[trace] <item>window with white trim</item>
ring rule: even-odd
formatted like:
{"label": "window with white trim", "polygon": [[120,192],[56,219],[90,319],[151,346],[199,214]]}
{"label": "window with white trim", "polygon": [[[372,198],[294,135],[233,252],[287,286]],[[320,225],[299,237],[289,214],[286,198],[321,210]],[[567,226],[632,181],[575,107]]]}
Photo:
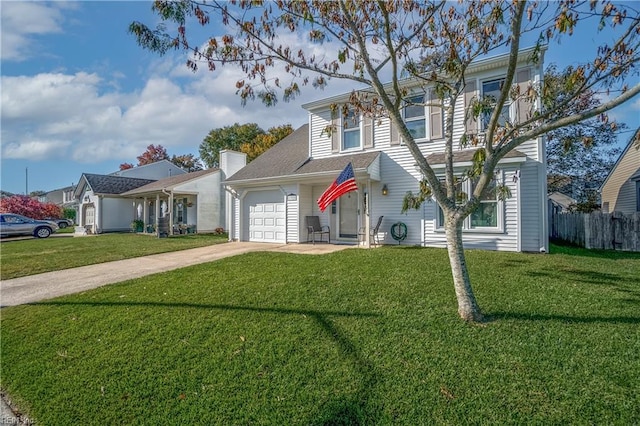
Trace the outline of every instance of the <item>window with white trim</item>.
{"label": "window with white trim", "polygon": [[[496,79],[482,82],[482,95],[484,99],[489,98],[492,105],[496,104],[505,82],[505,78]],[[510,114],[511,100],[508,98],[505,102],[498,118],[498,126],[504,126],[507,122],[511,122]],[[484,130],[488,127],[489,121],[493,112],[493,108],[491,111],[483,114],[481,118],[481,122],[482,130]]]}
{"label": "window with white trim", "polygon": [[[497,184],[495,179],[493,179],[481,199],[478,207],[470,216],[465,219],[463,226],[463,230],[481,230],[498,231],[503,229],[503,218],[501,212],[503,202],[498,199],[497,192]],[[460,204],[469,198],[468,194],[472,194],[478,180],[472,180],[467,179],[456,183],[457,204]],[[444,212],[438,204],[437,209],[436,228],[442,230],[444,227]]]}
{"label": "window with white trim", "polygon": [[355,114],[355,112],[350,110],[347,116],[343,117],[342,136],[342,150],[350,150],[359,149],[361,146],[361,137],[360,124],[361,120],[359,115]]}
{"label": "window with white trim", "polygon": [[[470,228],[498,228],[498,201],[495,178],[489,183],[484,195],[480,199],[480,203],[478,207],[470,216]],[[476,184],[478,182],[473,182],[471,186],[472,191],[475,190]]]}
{"label": "window with white trim", "polygon": [[405,102],[405,106],[403,109],[403,117],[406,125],[409,131],[415,140],[426,138],[426,119],[424,101],[424,95],[409,97]]}

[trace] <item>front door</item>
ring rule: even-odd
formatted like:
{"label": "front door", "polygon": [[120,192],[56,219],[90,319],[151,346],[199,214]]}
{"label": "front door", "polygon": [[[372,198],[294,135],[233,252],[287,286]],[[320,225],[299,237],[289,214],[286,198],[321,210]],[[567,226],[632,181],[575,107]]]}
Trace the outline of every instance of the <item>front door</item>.
{"label": "front door", "polygon": [[350,192],[340,197],[338,201],[339,207],[339,238],[357,238],[358,226],[358,196],[357,192]]}

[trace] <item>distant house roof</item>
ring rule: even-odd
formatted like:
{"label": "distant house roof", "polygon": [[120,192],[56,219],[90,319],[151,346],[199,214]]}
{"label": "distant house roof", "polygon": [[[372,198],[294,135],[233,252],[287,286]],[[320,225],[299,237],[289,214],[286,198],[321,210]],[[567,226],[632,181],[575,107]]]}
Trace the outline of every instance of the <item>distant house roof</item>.
{"label": "distant house roof", "polygon": [[548,195],[548,199],[554,204],[561,207],[564,210],[568,210],[568,208],[578,202],[574,199],[564,194],[556,191]]}
{"label": "distant house roof", "polygon": [[[95,194],[111,194],[118,195],[131,190],[155,181],[148,179],[130,178],[126,177],[107,175],[90,174],[85,173],[81,176]],[[79,184],[77,188],[84,186]]]}
{"label": "distant house roof", "polygon": [[354,171],[367,168],[381,153],[373,152],[335,156],[318,159],[309,158],[309,130],[308,125],[303,125],[229,178],[225,182],[232,183],[247,181],[262,180],[287,176],[300,176],[331,172],[340,172],[351,161]]}
{"label": "distant house roof", "polygon": [[187,173],[186,171],[174,164],[170,161],[165,159],[166,160],[155,161],[155,162],[143,165],[135,166],[131,168],[119,170],[108,174],[110,175],[127,177],[131,174],[142,173],[140,172],[146,169],[159,169],[166,168],[167,173],[166,176],[169,176],[175,174],[183,174]]}
{"label": "distant house roof", "polygon": [[130,196],[139,195],[147,193],[154,193],[159,192],[162,190],[170,190],[179,185],[192,180],[197,179],[212,173],[219,172],[219,169],[216,168],[210,169],[198,171],[166,178],[155,181],[120,194],[124,196]]}

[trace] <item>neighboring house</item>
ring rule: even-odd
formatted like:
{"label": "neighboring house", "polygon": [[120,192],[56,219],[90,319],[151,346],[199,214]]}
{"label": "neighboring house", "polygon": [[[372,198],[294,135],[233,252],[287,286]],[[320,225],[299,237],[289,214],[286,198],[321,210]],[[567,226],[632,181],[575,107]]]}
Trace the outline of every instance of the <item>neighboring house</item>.
{"label": "neighboring house", "polygon": [[156,162],[110,173],[110,175],[116,176],[137,178],[142,179],[151,179],[155,180],[188,173],[168,160],[162,160],[157,162]]}
{"label": "neighboring house", "polygon": [[168,216],[171,224],[184,226],[191,225],[191,229],[200,232],[212,232],[219,227],[224,227],[225,219],[225,198],[221,182],[227,175],[234,173],[245,165],[245,154],[228,151],[221,151],[221,169],[188,173],[166,160],[117,172],[107,175],[83,174],[76,188],[75,195],[80,203],[78,224],[96,233],[126,231],[130,230],[132,221],[137,219],[145,221],[144,231],[150,231],[157,228],[159,217]]}
{"label": "neighboring house", "polygon": [[606,213],[617,211],[625,213],[631,213],[640,212],[640,150],[637,144],[640,139],[640,127],[630,139],[626,147],[613,167],[600,189],[602,202],[602,211]]}
{"label": "neighboring house", "polygon": [[78,217],[79,203],[74,194],[75,192],[75,187],[76,186],[72,185],[67,187],[49,191],[45,195],[45,202],[53,203],[60,206],[64,209],[71,209],[75,210],[76,214],[76,221]]}
{"label": "neighboring house", "polygon": [[[442,247],[447,246],[442,215],[435,201],[424,202],[420,209],[401,214],[402,200],[407,191],[417,192],[421,175],[411,154],[387,118],[337,117],[331,113],[331,105],[347,103],[349,94],[302,105],[308,111],[309,122],[253,161],[225,182],[234,195],[233,217],[230,223],[230,238],[235,240],[295,243],[307,242],[305,216],[319,216],[322,225],[329,225],[331,241],[357,243],[361,227],[365,229],[364,237],[369,243],[368,229],[373,228],[379,216],[384,216],[378,235],[381,241],[388,244],[397,243],[389,232],[394,223],[403,222],[407,227],[407,235],[402,244]],[[545,147],[543,137],[524,143],[505,157],[497,166],[497,180],[510,188],[511,197],[504,201],[494,197],[483,200],[479,209],[464,222],[463,239],[466,247],[513,251],[548,251]],[[464,96],[461,96],[455,119],[454,140],[459,140],[463,133],[477,133],[482,137],[483,120],[465,120],[463,102],[469,103],[474,96],[489,93],[499,87],[506,72],[508,54],[479,61],[471,67]],[[438,174],[444,175],[443,111],[439,108],[408,106],[403,111],[405,119],[423,153]],[[343,196],[324,212],[320,212],[316,201],[350,161],[352,163],[359,190]],[[529,49],[517,67],[516,82],[523,85],[541,81],[543,64],[532,65],[524,59],[533,52]],[[473,149],[455,151],[454,160],[455,171],[461,175],[471,164]],[[518,118],[520,103],[505,104],[504,111],[513,120]],[[408,97],[429,96],[429,92],[419,92],[417,87]],[[471,182],[464,182],[463,192],[470,193]],[[336,128],[330,135],[325,130],[329,126]]]}
{"label": "neighboring house", "polygon": [[129,230],[133,217],[133,208],[131,199],[121,197],[123,193],[150,183],[155,180],[107,175],[102,175],[83,173],[76,188],[75,195],[79,201],[79,215],[76,222],[92,233],[115,232]]}
{"label": "neighboring house", "polygon": [[575,206],[577,202],[574,198],[568,196],[560,192],[555,191],[548,195],[550,211],[553,213],[566,213],[570,211],[570,206]]}
{"label": "neighboring house", "polygon": [[201,233],[212,233],[218,228],[224,228],[226,219],[226,198],[222,185],[223,180],[243,167],[246,163],[246,154],[223,150],[220,154],[220,168],[198,171],[162,179],[123,193],[120,196],[133,199],[135,216],[131,218],[143,220],[145,232],[154,231],[157,225],[157,218],[165,214],[169,216],[169,223],[174,225],[174,230],[179,232],[194,231]]}

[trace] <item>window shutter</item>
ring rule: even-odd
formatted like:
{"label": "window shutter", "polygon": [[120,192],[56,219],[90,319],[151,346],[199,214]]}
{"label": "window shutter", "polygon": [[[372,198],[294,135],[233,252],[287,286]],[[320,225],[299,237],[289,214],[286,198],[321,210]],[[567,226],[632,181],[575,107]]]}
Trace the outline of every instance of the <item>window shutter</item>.
{"label": "window shutter", "polygon": [[332,153],[340,152],[340,136],[341,132],[340,121],[339,115],[336,113],[337,116],[332,118],[331,146]]}
{"label": "window shutter", "polygon": [[390,127],[390,144],[391,146],[395,146],[400,145],[400,141],[401,141],[398,129],[391,119],[389,119]]}
{"label": "window shutter", "polygon": [[[442,107],[430,106],[429,109],[429,119],[430,139],[439,139],[443,137],[443,118]],[[430,103],[440,102],[436,95],[435,90],[431,89],[429,92],[429,99]]]}
{"label": "window shutter", "polygon": [[469,108],[472,100],[476,95],[476,80],[471,80],[465,85],[464,92],[465,116],[465,132],[468,134],[477,134],[478,128],[478,124],[476,119],[472,115],[470,108]]}
{"label": "window shutter", "polygon": [[523,69],[516,72],[516,82],[519,88],[519,97],[516,102],[516,123],[521,123],[532,117],[532,102],[524,98],[529,87],[530,77],[530,69]]}
{"label": "window shutter", "polygon": [[364,116],[363,121],[363,146],[366,150],[366,148],[371,148],[374,146],[373,133],[373,118],[371,117]]}

